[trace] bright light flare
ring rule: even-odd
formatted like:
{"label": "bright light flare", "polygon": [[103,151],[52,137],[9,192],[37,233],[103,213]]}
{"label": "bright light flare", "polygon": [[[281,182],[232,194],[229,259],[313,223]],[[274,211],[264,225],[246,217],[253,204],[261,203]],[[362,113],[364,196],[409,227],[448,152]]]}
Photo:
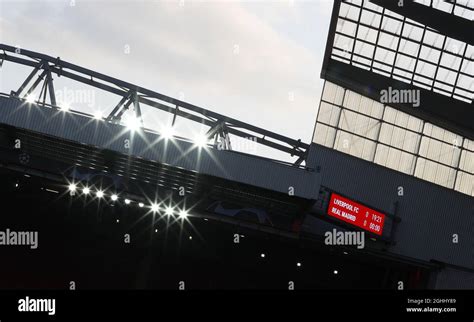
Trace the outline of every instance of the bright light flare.
{"label": "bright light flare", "polygon": [[67,102],[62,102],[60,105],[60,109],[63,111],[69,111],[70,109],[71,108],[69,103]]}
{"label": "bright light flare", "polygon": [[197,147],[202,148],[206,147],[208,142],[208,137],[204,134],[198,134],[194,139],[194,143]]}
{"label": "bright light flare", "polygon": [[155,203],[151,205],[151,208],[152,212],[158,212],[159,208],[159,205]]}
{"label": "bright light flare", "polygon": [[175,132],[174,128],[171,126],[166,126],[162,128],[160,132],[161,136],[165,138],[166,139],[170,139],[174,136]]}
{"label": "bright light flare", "polygon": [[171,207],[166,207],[165,212],[166,215],[169,216],[173,215],[173,208]]}
{"label": "bright light flare", "polygon": [[95,111],[93,115],[95,119],[100,120],[104,119],[103,118],[103,112],[101,111]]}
{"label": "bright light flare", "polygon": [[144,203],[141,202],[138,204],[140,208],[143,208],[144,207]]}
{"label": "bright light flare", "polygon": [[90,189],[87,187],[86,187],[82,190],[83,192],[83,194],[88,195],[90,193]]}
{"label": "bright light flare", "polygon": [[116,201],[118,198],[119,197],[115,194],[114,193],[111,197],[112,202],[113,201]]}
{"label": "bright light flare", "polygon": [[141,126],[141,119],[134,116],[129,116],[124,118],[124,124],[130,131],[134,131],[138,130]]}
{"label": "bright light flare", "polygon": [[27,103],[31,104],[34,103],[35,103],[36,99],[35,95],[33,94],[29,94],[26,98]]}
{"label": "bright light flare", "polygon": [[189,214],[188,213],[187,211],[183,210],[182,209],[179,213],[179,218],[183,219],[187,218]]}
{"label": "bright light flare", "polygon": [[96,195],[98,198],[102,198],[104,196],[104,192],[100,190],[99,189],[96,193]]}
{"label": "bright light flare", "polygon": [[77,184],[71,183],[68,188],[69,188],[69,191],[74,192],[75,192],[77,187],[76,185]]}
{"label": "bright light flare", "polygon": [[125,199],[124,201],[126,205],[127,203],[127,205],[131,203],[132,202],[128,199]]}

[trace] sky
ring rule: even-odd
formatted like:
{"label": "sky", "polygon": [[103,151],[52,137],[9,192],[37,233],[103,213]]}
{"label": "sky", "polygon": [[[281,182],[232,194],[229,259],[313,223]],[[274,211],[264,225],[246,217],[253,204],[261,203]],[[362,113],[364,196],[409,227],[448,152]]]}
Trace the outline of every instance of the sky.
{"label": "sky", "polygon": [[[310,143],[323,84],[320,75],[332,7],[331,0],[235,1],[191,1],[187,0],[165,1],[70,1],[24,1],[0,0],[0,42],[43,53],[135,84],[268,130]],[[0,71],[0,91],[8,93],[19,86],[28,73],[29,69],[6,62]],[[75,101],[73,107],[91,113],[98,108],[106,114],[120,99],[95,90],[91,104]],[[241,145],[241,151],[290,161],[287,156],[267,148]],[[147,127],[155,128],[168,121],[169,115],[160,114],[145,108],[143,112]],[[82,85],[57,79],[56,91],[82,89]],[[187,131],[184,122],[181,130]]]}

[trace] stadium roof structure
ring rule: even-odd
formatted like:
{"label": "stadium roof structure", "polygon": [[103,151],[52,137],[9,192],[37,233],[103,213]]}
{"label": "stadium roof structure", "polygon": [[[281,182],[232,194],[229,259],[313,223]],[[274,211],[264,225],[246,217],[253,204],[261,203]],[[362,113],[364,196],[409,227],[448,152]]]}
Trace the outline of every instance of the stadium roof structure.
{"label": "stadium roof structure", "polygon": [[354,0],[343,1],[335,0],[321,76],[327,80],[375,100],[379,101],[381,90],[389,88],[420,91],[421,106],[414,108],[411,104],[395,103],[390,105],[404,112],[428,121],[470,139],[474,139],[474,108],[473,104],[474,86],[474,42],[473,23],[474,9],[473,2],[466,1]]}
{"label": "stadium roof structure", "polygon": [[326,81],[322,96],[313,138],[313,142],[365,160],[474,197],[474,52],[472,26],[473,2],[422,1],[336,0],[334,4],[321,76]]}
{"label": "stadium roof structure", "polygon": [[[178,207],[206,216],[218,211],[232,213],[235,204],[244,209],[265,209],[278,219],[272,220],[260,219],[242,223],[258,229],[265,229],[275,234],[295,235],[291,222],[310,208],[313,201],[318,198],[321,174],[307,163],[310,145],[162,94],[47,55],[7,45],[0,44],[0,66],[4,61],[25,67],[30,73],[11,93],[0,93],[0,150],[2,154],[1,168],[33,176],[39,176],[55,182],[73,184],[85,195],[101,192],[102,197],[121,196],[136,204],[148,204],[169,202]],[[61,97],[56,97],[55,86],[59,77],[96,88],[97,95],[108,94],[117,100],[108,106],[109,115],[99,116],[61,105]],[[150,107],[152,112],[162,111],[171,115],[173,127],[178,117],[208,127],[205,141],[171,135],[146,127],[143,122],[134,129],[121,117],[132,114],[140,122],[150,116],[144,106]],[[296,162],[285,162],[234,150],[230,144],[220,145],[228,133],[295,156]],[[241,222],[236,219],[223,217],[229,222]],[[15,141],[21,142],[21,147],[15,147]],[[214,145],[207,143],[214,138]]]}
{"label": "stadium roof structure", "polygon": [[[53,76],[64,77],[93,87],[102,91],[118,95],[117,104],[104,120],[113,123],[120,123],[123,115],[129,109],[133,111],[137,120],[143,125],[144,116],[141,112],[140,104],[147,105],[156,109],[173,114],[173,126],[178,116],[208,127],[206,135],[208,139],[214,138],[214,145],[222,138],[226,138],[229,134],[252,141],[297,157],[294,165],[299,166],[305,161],[308,153],[309,144],[252,125],[154,91],[100,73],[65,61],[58,57],[57,58],[40,53],[0,43],[0,66],[6,61],[33,68],[31,72],[16,91],[11,91],[10,96],[25,99],[40,85],[41,89],[39,97],[35,101],[56,109],[60,108],[55,96]],[[231,144],[226,144],[225,149],[232,150]]]}

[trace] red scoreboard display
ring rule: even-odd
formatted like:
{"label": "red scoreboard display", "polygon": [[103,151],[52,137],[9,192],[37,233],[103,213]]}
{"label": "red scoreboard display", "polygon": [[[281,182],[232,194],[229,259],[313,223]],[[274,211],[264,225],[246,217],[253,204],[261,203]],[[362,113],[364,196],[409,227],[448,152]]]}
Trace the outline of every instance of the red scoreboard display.
{"label": "red scoreboard display", "polygon": [[385,215],[368,207],[332,192],[327,212],[328,215],[373,233],[381,236],[382,234],[385,221]]}

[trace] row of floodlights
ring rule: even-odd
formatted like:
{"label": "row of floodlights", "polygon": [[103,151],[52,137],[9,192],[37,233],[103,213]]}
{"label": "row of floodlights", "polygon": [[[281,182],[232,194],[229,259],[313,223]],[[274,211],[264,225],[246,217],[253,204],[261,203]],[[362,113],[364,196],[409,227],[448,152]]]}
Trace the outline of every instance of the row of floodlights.
{"label": "row of floodlights", "polygon": [[[174,207],[168,206],[164,208],[160,208],[160,205],[156,203],[152,203],[151,205],[147,206],[154,214],[161,211],[166,215],[171,216],[176,213],[177,213],[180,218],[187,218],[189,214],[186,210],[183,209],[176,212]],[[104,191],[99,189],[94,192],[90,188],[86,186],[81,189],[83,195],[91,195],[95,193],[95,196],[99,199],[106,198],[106,195]],[[75,193],[79,190],[75,183],[71,183],[68,188],[70,192]],[[119,197],[117,194],[111,194],[109,198],[113,201],[118,201]],[[129,199],[124,199],[124,202],[127,206],[133,202]],[[142,202],[138,202],[138,206],[141,208],[145,207],[145,204]]]}
{"label": "row of floodlights", "polygon": [[[124,117],[123,123],[127,128],[129,130],[133,132],[140,128],[142,123],[141,118],[134,116],[129,115]],[[194,144],[198,147],[202,148],[206,147],[209,140],[208,136],[202,133],[197,135],[193,140]],[[160,134],[163,138],[168,139],[172,139],[175,133],[174,128],[170,126],[166,126],[161,129]],[[60,110],[61,110],[66,112],[70,110],[70,106],[67,102],[63,102],[59,104]],[[35,103],[36,99],[35,94],[29,94],[26,98],[27,103],[31,104]],[[104,120],[103,113],[102,111],[97,111],[93,113],[93,117],[98,120]]]}

